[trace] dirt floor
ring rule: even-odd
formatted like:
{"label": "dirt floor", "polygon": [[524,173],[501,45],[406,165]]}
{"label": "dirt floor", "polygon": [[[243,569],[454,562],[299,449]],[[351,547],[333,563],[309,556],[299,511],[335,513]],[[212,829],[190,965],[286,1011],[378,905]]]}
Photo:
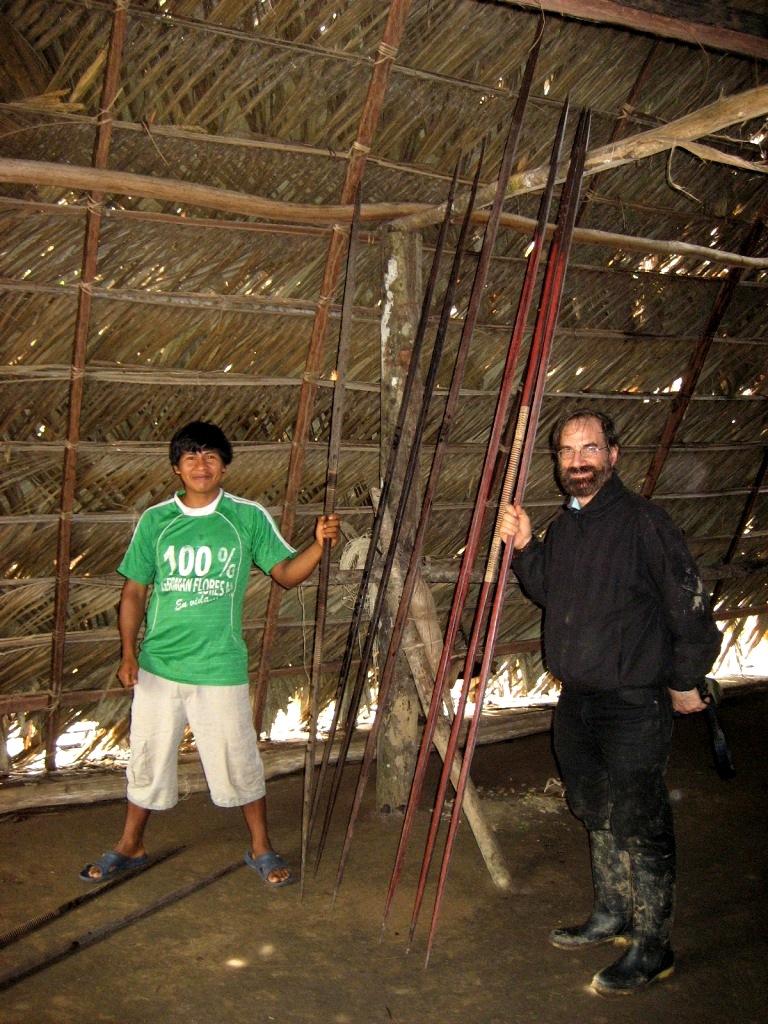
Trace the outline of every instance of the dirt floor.
{"label": "dirt floor", "polygon": [[[588,912],[592,896],[585,834],[548,781],[557,775],[547,734],[477,749],[472,770],[519,892],[504,895],[493,887],[468,826],[460,827],[429,965],[423,962],[434,891],[428,888],[411,951],[407,953],[407,936],[430,811],[425,803],[386,931],[380,941],[383,906],[400,832],[400,817],[377,815],[368,792],[335,906],[331,895],[356,767],[347,768],[337,815],[318,874],[307,878],[303,898],[298,885],[269,892],[252,871],[239,867],[204,887],[0,992],[1,1024],[155,1024],[263,1024],[418,1024],[435,1021],[450,1024],[645,1024],[661,1020],[684,1024],[766,1024],[768,1017],[765,736],[768,729],[768,693],[729,697],[721,711],[738,770],[735,779],[723,783],[711,766],[704,721],[697,716],[678,721],[669,778],[676,811],[680,868],[674,942],[679,966],[671,979],[634,996],[605,999],[588,989],[592,975],[617,955],[610,946],[570,954],[550,947],[546,934],[556,923],[577,921]],[[183,852],[0,951],[0,973],[4,978],[50,951],[71,949],[75,940],[154,903],[174,891],[240,861],[246,845],[240,813],[213,808],[206,795],[195,794],[152,821],[148,835],[153,852],[183,844]],[[84,863],[107,848],[121,830],[122,804],[114,802],[0,819],[0,932],[4,932],[85,892],[76,875]],[[298,859],[302,779],[295,775],[271,781],[268,794],[273,842],[294,862]]]}

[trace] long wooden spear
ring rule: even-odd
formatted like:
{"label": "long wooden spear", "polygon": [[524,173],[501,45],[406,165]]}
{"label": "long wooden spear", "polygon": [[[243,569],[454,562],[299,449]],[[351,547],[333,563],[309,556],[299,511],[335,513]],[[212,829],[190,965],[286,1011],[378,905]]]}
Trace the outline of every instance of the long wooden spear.
{"label": "long wooden spear", "polygon": [[[397,545],[413,480],[418,463],[422,436],[434,392],[435,384],[459,278],[461,260],[470,226],[473,204],[469,203],[464,217],[446,290],[423,392],[423,399],[412,438],[396,513],[393,520],[390,539],[380,577],[376,597],[369,621],[365,643],[361,654],[354,688],[347,714],[347,727],[342,743],[342,750],[337,761],[318,851],[318,861],[321,855],[327,835],[354,726],[386,592],[394,563]],[[482,155],[472,185],[472,196],[477,192],[482,165]],[[386,511],[380,497],[378,513],[383,517]]]}
{"label": "long wooden spear", "polygon": [[[448,439],[457,407],[471,340],[474,330],[495,242],[506,190],[521,131],[522,123],[536,65],[541,40],[540,36],[533,47],[529,57],[505,144],[496,189],[487,224],[473,282],[451,382],[435,447],[406,578],[411,594],[420,565],[427,528],[448,443]],[[376,741],[388,694],[387,690],[393,674],[391,668],[384,688],[380,679],[377,710],[368,738],[359,776],[337,874],[334,895],[338,892],[375,749]],[[404,615],[410,600],[404,602],[401,596],[400,607]],[[391,639],[386,660],[395,649]]]}
{"label": "long wooden spear", "polygon": [[[490,671],[503,605],[513,549],[511,544],[505,546],[500,569],[497,574],[499,523],[504,507],[510,500],[521,502],[527,478],[546,378],[546,372],[563,292],[565,276],[579,200],[591,120],[589,110],[584,110],[581,116],[574,141],[568,175],[561,202],[562,214],[553,240],[552,271],[548,265],[539,318],[529,361],[530,366],[531,396],[529,404],[522,398],[517,441],[525,435],[521,450],[517,442],[513,447],[503,488],[486,579],[490,588],[492,577],[498,576],[486,637],[477,689],[475,709],[470,725],[464,751],[464,759],[458,784],[442,861],[426,952],[425,967],[428,963],[443,897],[450,859],[460,821],[462,800],[477,739],[485,690]],[[479,633],[485,611],[478,605],[473,633]],[[465,678],[461,697],[466,701],[470,678]],[[477,639],[469,644],[477,650]],[[517,480],[513,497],[511,486]],[[435,811],[439,814],[441,810],[436,803]],[[456,722],[460,719],[457,709]]]}
{"label": "long wooden spear", "polygon": [[[512,390],[517,365],[535,288],[568,113],[569,104],[566,100],[562,110],[550,161],[550,174],[540,202],[538,218],[502,377],[491,433],[477,491],[473,514],[465,546],[444,638],[442,651],[423,734],[385,906],[382,924],[383,930],[398,885],[419,803],[435,733],[440,716],[445,686],[479,544],[488,499]],[[393,630],[392,647],[397,649],[406,620],[407,606],[411,595],[404,586],[403,598]],[[458,743],[450,741],[444,760],[443,775],[447,784]],[[383,671],[383,678],[392,670],[390,655]]]}
{"label": "long wooden spear", "polygon": [[[309,823],[309,833],[312,831],[332,746],[335,736],[342,707],[346,704],[347,686],[356,642],[369,589],[391,483],[401,456],[401,444],[410,407],[414,385],[419,373],[421,355],[439,268],[449,229],[459,176],[459,161],[457,163],[446,203],[446,213],[440,229],[407,371],[397,420],[392,436],[389,454],[362,574],[355,600],[352,618],[336,691],[333,716],[324,750]],[[347,717],[347,732],[351,725]]]}
{"label": "long wooden spear", "polygon": [[[343,295],[332,405],[324,509],[324,515],[329,516],[335,511],[340,453],[352,324],[352,314],[356,276],[356,265],[359,243],[359,229],[361,198],[361,190],[358,185],[349,236],[345,282]],[[325,539],[320,563],[316,599],[315,625],[312,670],[310,680],[310,717],[308,737],[305,751],[301,859],[301,894],[303,898],[306,863],[310,834],[310,815],[315,769],[321,673],[327,607],[328,587],[332,547],[330,540]]]}

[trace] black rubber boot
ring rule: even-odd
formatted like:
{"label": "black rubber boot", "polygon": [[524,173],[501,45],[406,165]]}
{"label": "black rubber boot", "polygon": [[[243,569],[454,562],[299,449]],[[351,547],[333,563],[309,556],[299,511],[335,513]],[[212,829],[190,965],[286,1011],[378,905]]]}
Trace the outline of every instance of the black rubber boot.
{"label": "black rubber boot", "polygon": [[663,857],[643,855],[631,856],[633,894],[634,900],[632,941],[628,950],[613,964],[596,974],[591,986],[602,995],[622,995],[631,994],[650,983],[667,978],[674,971],[674,957],[670,942],[674,894],[674,854]]}
{"label": "black rubber boot", "polygon": [[554,946],[564,949],[582,948],[609,942],[626,942],[631,932],[632,923],[630,873],[628,855],[619,850],[609,830],[590,831],[590,846],[595,902],[589,920],[579,925],[555,929],[550,933],[549,940]]}

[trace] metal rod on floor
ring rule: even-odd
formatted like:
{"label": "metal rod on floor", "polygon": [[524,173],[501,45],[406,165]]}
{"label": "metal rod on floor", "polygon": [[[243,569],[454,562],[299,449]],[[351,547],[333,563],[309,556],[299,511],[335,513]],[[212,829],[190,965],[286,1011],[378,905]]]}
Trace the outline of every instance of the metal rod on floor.
{"label": "metal rod on floor", "polygon": [[101,883],[92,883],[98,887],[65,902],[58,907],[42,914],[0,935],[0,949],[4,949],[55,920],[101,896],[133,878],[183,851],[186,846],[179,846],[151,856],[141,865],[121,872],[117,877],[111,878],[107,876]]}
{"label": "metal rod on floor", "polygon": [[148,906],[132,912],[119,919],[109,922],[70,941],[64,945],[43,955],[0,977],[0,991],[5,991],[21,981],[40,972],[72,955],[105,939],[134,923],[186,897],[244,866],[242,858],[204,878],[186,885],[170,893]]}

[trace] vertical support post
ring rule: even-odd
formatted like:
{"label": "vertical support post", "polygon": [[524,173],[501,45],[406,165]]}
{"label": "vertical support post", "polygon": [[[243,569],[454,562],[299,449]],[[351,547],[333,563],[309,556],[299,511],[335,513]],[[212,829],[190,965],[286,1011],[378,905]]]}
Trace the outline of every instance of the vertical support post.
{"label": "vertical support post", "polygon": [[[59,712],[63,683],[65,641],[68,611],[72,526],[81,415],[83,396],[87,341],[90,325],[92,286],[96,271],[104,193],[91,192],[88,201],[76,320],[71,363],[67,434],[63,465],[57,555],[51,666],[51,691],[46,728],[45,768],[49,772],[54,771],[60,717]],[[92,160],[93,168],[106,168],[112,127],[112,107],[116,97],[127,21],[127,5],[125,0],[116,0],[114,10]]]}
{"label": "vertical support post", "polygon": [[[420,233],[390,232],[382,238],[382,257],[384,284],[384,307],[381,319],[381,441],[380,476],[387,472],[388,456],[396,426],[421,311],[422,276],[421,267],[422,246]],[[377,750],[376,805],[379,810],[392,810],[406,806],[419,744],[419,702],[407,661],[400,652],[393,685],[379,735]],[[421,497],[420,489],[415,480],[405,505],[398,546],[410,553],[415,536]],[[393,612],[399,604],[403,581],[393,574],[388,587],[387,610],[380,622],[380,636],[384,633],[391,634]],[[403,484],[405,461],[400,459],[397,473],[388,490],[387,511],[391,514],[398,505]],[[403,433],[405,438],[413,437],[418,417],[416,402],[411,402],[406,416]],[[415,380],[417,391],[424,387],[419,374]],[[381,646],[387,649],[388,635]]]}
{"label": "vertical support post", "polygon": [[7,738],[6,721],[5,716],[0,715],[0,777],[9,775],[11,766],[7,746]]}

